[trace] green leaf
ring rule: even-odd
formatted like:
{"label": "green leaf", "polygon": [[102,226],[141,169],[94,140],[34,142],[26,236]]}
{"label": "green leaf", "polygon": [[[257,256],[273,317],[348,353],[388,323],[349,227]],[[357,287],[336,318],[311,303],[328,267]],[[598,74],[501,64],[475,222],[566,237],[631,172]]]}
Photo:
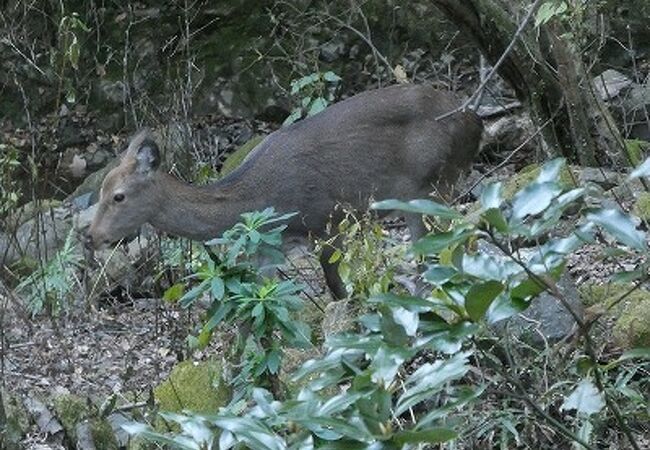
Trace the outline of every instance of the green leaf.
{"label": "green leaf", "polygon": [[564,158],[556,158],[552,160],[545,163],[542,167],[539,174],[536,179],[536,183],[559,182],[560,173],[565,164]]}
{"label": "green leaf", "polygon": [[599,412],[606,405],[601,394],[591,381],[583,379],[576,388],[564,401],[560,408],[561,411],[568,410],[576,410],[579,414],[588,416]]}
{"label": "green leaf", "polygon": [[507,295],[499,295],[492,303],[487,312],[487,319],[488,323],[493,324],[504,319],[508,318],[525,310],[529,306],[528,302],[519,298],[512,298]]}
{"label": "green leaf", "polygon": [[341,80],[341,77],[340,77],[333,72],[332,71],[328,71],[324,73],[323,74],[323,78],[325,81],[332,82],[337,82]]}
{"label": "green leaf", "polygon": [[512,216],[514,220],[521,220],[527,216],[531,215],[535,215],[545,210],[558,195],[562,193],[562,188],[554,181],[529,184],[516,194],[513,200],[513,212]]}
{"label": "green leaf", "polygon": [[634,359],[646,359],[650,360],[650,347],[645,347],[643,348],[637,348],[629,350],[623,353],[620,357],[604,366],[602,370],[609,370],[616,367],[622,363],[629,360]]}
{"label": "green leaf", "polygon": [[371,205],[371,209],[386,210],[397,210],[416,213],[447,219],[457,219],[462,218],[462,215],[456,211],[444,205],[430,200],[422,199],[418,200],[413,200],[406,202],[398,200],[387,200],[376,202]]}
{"label": "green leaf", "polygon": [[433,444],[446,442],[456,438],[457,434],[453,429],[444,427],[436,427],[418,431],[402,431],[395,434],[392,441],[402,446],[411,443],[428,443]]}
{"label": "green leaf", "polygon": [[485,187],[481,193],[480,198],[480,203],[484,210],[488,210],[500,207],[503,200],[501,195],[502,191],[502,183],[498,182],[496,183],[491,183]]}
{"label": "green leaf", "polygon": [[313,116],[319,113],[324,110],[327,106],[327,101],[322,97],[317,97],[319,98],[314,99],[312,103],[308,112],[308,116]]}
{"label": "green leaf", "polygon": [[639,251],[643,251],[646,249],[645,234],[637,229],[630,217],[617,209],[609,208],[600,208],[586,215],[586,219],[598,225],[604,229],[621,243]]}
{"label": "green leaf", "polygon": [[646,177],[650,176],[650,158],[648,158],[629,175],[629,179],[633,179],[641,177]]}
{"label": "green leaf", "polygon": [[207,290],[209,286],[210,280],[204,280],[198,285],[193,288],[182,296],[179,301],[183,307],[187,307],[195,301]]}
{"label": "green leaf", "polygon": [[537,11],[535,19],[535,27],[539,27],[540,25],[544,24],[550,20],[553,16],[553,4],[551,1],[547,1],[540,6]]}
{"label": "green leaf", "polygon": [[381,386],[387,386],[392,383],[402,363],[410,356],[408,351],[398,348],[382,346],[378,350],[372,357],[372,362],[370,366],[372,373],[372,381],[376,383],[380,383]]}
{"label": "green leaf", "polygon": [[458,273],[456,269],[450,266],[436,265],[432,265],[424,272],[423,276],[425,280],[435,285],[439,286],[445,283],[454,277]]}
{"label": "green leaf", "polygon": [[299,120],[302,116],[302,110],[299,108],[295,108],[297,109],[293,109],[289,116],[284,120],[283,125],[284,126],[289,125]]}
{"label": "green leaf", "polygon": [[486,312],[495,298],[505,289],[502,283],[497,281],[489,281],[487,282],[473,285],[466,295],[465,302],[465,307],[471,319],[476,322],[482,320]]}
{"label": "green leaf", "polygon": [[487,255],[488,254],[481,253],[474,255],[463,254],[462,267],[464,273],[486,280],[505,281],[512,276],[520,273],[524,270],[513,261],[504,257]]}
{"label": "green leaf", "polygon": [[545,287],[540,283],[529,277],[520,283],[510,290],[510,297],[515,298],[526,300],[530,298],[538,295],[545,290]]}
{"label": "green leaf", "polygon": [[176,283],[170,287],[164,292],[163,296],[163,300],[170,302],[174,302],[178,300],[183,296],[185,289],[184,284],[180,283]]}
{"label": "green leaf", "polygon": [[461,227],[456,227],[451,231],[427,235],[417,241],[413,245],[413,250],[420,255],[437,255],[445,249],[453,245],[458,245],[464,243],[474,234],[474,230]]}
{"label": "green leaf", "polygon": [[225,292],[225,287],[223,279],[219,277],[213,277],[211,284],[211,292],[214,299],[218,300],[222,300],[224,296]]}
{"label": "green leaf", "polygon": [[498,231],[504,233],[508,231],[508,225],[500,209],[496,208],[488,209],[481,214],[481,218],[486,222],[494,227]]}

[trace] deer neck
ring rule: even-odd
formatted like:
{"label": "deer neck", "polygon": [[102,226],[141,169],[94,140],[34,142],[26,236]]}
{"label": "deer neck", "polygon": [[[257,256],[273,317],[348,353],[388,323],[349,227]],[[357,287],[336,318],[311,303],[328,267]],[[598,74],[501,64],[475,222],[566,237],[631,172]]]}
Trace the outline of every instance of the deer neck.
{"label": "deer neck", "polygon": [[207,186],[195,186],[181,181],[172,176],[165,173],[158,173],[155,180],[157,187],[159,205],[150,222],[153,226],[162,231],[172,234],[196,240],[207,240],[218,237],[226,230],[239,221],[242,213],[262,208],[258,201],[245,186],[240,185],[223,187],[218,183]]}

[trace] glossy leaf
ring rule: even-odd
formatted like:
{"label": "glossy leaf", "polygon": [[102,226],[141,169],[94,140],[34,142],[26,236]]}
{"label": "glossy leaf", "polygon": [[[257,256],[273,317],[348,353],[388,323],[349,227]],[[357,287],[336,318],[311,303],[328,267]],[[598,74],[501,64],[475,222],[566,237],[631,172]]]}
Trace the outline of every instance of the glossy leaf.
{"label": "glossy leaf", "polygon": [[633,172],[629,175],[629,179],[633,179],[641,177],[649,177],[650,175],[650,158],[647,158],[642,164],[632,171]]}
{"label": "glossy leaf", "polygon": [[482,320],[486,312],[495,298],[505,289],[502,283],[497,281],[489,281],[487,282],[473,285],[466,295],[465,302],[465,307],[470,318],[474,321],[478,321]]}
{"label": "glossy leaf", "polygon": [[548,208],[552,201],[562,192],[562,188],[555,182],[543,182],[541,183],[535,183],[528,185],[516,194],[513,200],[513,219],[517,220],[521,220],[530,215],[536,215]]}
{"label": "glossy leaf", "polygon": [[609,208],[600,208],[586,215],[586,219],[600,226],[620,242],[634,249],[641,251],[646,250],[645,234],[637,229],[631,218],[617,209]]}

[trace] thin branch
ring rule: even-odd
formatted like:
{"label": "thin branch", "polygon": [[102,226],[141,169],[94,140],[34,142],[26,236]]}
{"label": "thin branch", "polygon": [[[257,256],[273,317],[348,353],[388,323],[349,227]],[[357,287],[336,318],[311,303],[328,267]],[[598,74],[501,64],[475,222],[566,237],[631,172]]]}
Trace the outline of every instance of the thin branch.
{"label": "thin branch", "polygon": [[492,78],[505,60],[509,55],[518,39],[542,0],[536,0],[529,9],[526,15],[521,22],[512,39],[491,70],[481,83],[474,93],[459,107],[451,111],[437,117],[436,120],[441,120],[454,114],[461,111],[465,111],[474,101],[475,98],[479,96],[487,84]]}

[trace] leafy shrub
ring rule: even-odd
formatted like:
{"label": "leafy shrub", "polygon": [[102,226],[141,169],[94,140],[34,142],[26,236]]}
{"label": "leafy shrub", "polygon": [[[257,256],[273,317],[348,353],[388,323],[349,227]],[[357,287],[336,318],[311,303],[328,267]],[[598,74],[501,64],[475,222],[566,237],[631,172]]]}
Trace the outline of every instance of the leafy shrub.
{"label": "leafy shrub", "polygon": [[[359,318],[359,331],[330,336],[325,343],[325,355],[307,362],[292,374],[292,380],[303,380],[303,387],[295,396],[284,400],[264,389],[252,386],[245,397],[237,398],[213,416],[164,414],[165,418],[179,424],[182,432],[165,436],[140,423],[129,426],[127,431],[183,449],[248,447],[254,449],[351,448],[409,448],[487,434],[498,428],[502,434],[501,445],[521,444],[517,415],[523,413],[512,408],[510,400],[523,401],[537,420],[567,440],[591,449],[599,427],[610,419],[635,447],[639,448],[625,416],[621,413],[620,402],[631,403],[625,413],[638,416],[649,401],[633,378],[634,370],[614,371],[633,359],[650,357],[648,350],[632,350],[606,365],[596,356],[589,332],[591,324],[574,312],[584,350],[574,361],[569,379],[551,389],[562,394],[559,408],[565,415],[560,419],[550,412],[548,399],[532,400],[517,368],[502,363],[493,343],[493,354],[479,338],[490,330],[484,326],[522,312],[538,294],[545,290],[571,308],[555,284],[564,269],[566,257],[586,243],[593,242],[604,233],[609,234],[618,255],[647,254],[646,234],[637,229],[632,218],[620,210],[599,207],[582,209],[580,223],[562,236],[554,229],[559,220],[589,192],[589,186],[567,190],[559,178],[565,162],[556,159],[543,166],[534,180],[516,193],[510,202],[504,200],[500,183],[487,186],[481,196],[478,220],[469,221],[452,209],[429,200],[400,201],[388,200],[373,205],[378,209],[395,209],[423,214],[450,224],[448,228],[432,232],[413,244],[413,251],[423,259],[426,268],[422,274],[431,294],[420,297],[381,291],[366,298],[375,309]],[[460,410],[469,408],[494,384],[507,393],[503,408],[490,411],[486,422],[478,423],[483,417],[465,419],[473,424],[464,435],[458,435],[455,416],[462,417]],[[234,256],[254,249],[250,216],[219,242],[238,242],[229,250]],[[498,369],[493,376],[474,379],[469,372],[476,363]],[[648,279],[645,264],[637,270],[616,274],[629,281]],[[211,313],[224,309],[216,322],[240,305],[225,306],[227,299]],[[212,277],[201,275],[202,291],[210,290]],[[650,175],[650,162],[635,172],[633,176]],[[242,308],[244,320],[256,320],[249,307]],[[530,250],[524,247],[530,242],[541,242]],[[226,298],[220,286],[215,297]],[[486,252],[479,245],[489,245],[493,251]]]}
{"label": "leafy shrub", "polygon": [[48,261],[44,265],[33,272],[16,287],[17,292],[23,295],[28,304],[29,308],[34,315],[41,313],[45,308],[50,314],[55,315],[61,312],[77,291],[76,286],[78,285],[77,272],[81,267],[83,258],[75,246],[76,239],[73,228],[71,229],[62,248]]}

